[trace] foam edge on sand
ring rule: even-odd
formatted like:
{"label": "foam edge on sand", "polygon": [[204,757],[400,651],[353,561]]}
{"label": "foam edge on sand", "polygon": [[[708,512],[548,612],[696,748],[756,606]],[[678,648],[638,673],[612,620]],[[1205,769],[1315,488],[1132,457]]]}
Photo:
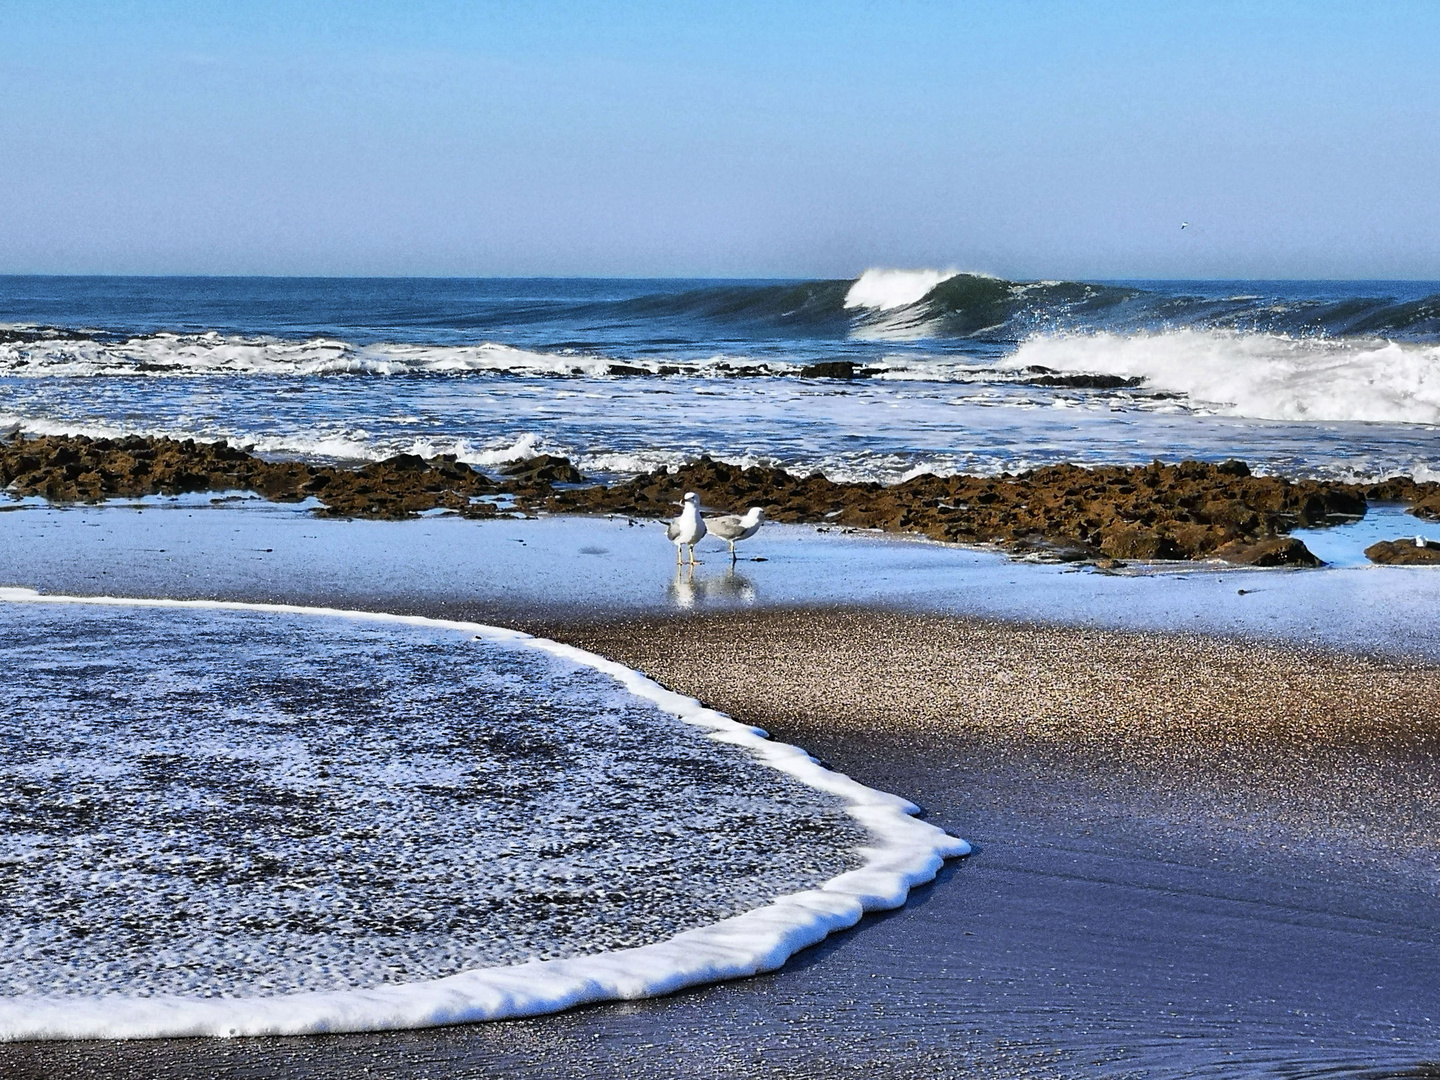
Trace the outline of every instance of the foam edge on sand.
{"label": "foam edge on sand", "polygon": [[541,1015],[588,1003],[651,997],[706,983],[739,978],[780,968],[792,954],[858,922],[866,912],[902,907],[912,887],[932,880],[946,859],[969,854],[970,844],[914,817],[919,809],[903,798],[873,789],[826,768],[800,748],[770,741],[764,731],[736,721],[688,697],[671,692],[639,672],[585,650],[502,628],[473,623],[342,609],[217,601],[51,596],[28,589],[0,588],[0,601],[253,611],[420,625],[471,633],[487,641],[534,648],[610,675],[628,691],[718,739],[748,750],[759,760],[813,788],[844,798],[850,814],[869,831],[873,842],[860,850],[865,863],[812,889],[786,895],[761,908],[648,945],[571,958],[475,969],[438,979],[355,990],[231,998],[147,997],[24,997],[0,999],[0,1041],[127,1038],[270,1036],[409,1029]]}

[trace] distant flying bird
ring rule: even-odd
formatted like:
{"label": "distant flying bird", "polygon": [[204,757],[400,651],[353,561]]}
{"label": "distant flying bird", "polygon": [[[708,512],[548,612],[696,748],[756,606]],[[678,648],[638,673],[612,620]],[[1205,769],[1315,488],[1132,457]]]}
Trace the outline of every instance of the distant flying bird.
{"label": "distant flying bird", "polygon": [[682,552],[685,547],[689,546],[689,561],[692,566],[697,564],[693,547],[706,535],[707,527],[700,514],[699,497],[695,492],[689,492],[684,495],[681,504],[683,508],[681,514],[668,524],[666,534],[668,539],[677,546],[677,567],[682,563]]}
{"label": "distant flying bird", "polygon": [[735,544],[751,537],[759,530],[764,516],[763,508],[751,507],[744,516],[728,515],[711,519],[708,523],[709,531],[729,543],[733,563],[736,558]]}
{"label": "distant flying bird", "polygon": [[1183,231],[1189,227],[1188,221],[1185,221],[1180,224],[1180,229]]}

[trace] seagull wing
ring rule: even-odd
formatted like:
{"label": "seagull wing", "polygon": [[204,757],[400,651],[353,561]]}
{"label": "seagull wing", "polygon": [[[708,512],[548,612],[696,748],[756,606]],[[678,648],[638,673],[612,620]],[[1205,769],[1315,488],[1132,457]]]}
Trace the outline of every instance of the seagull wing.
{"label": "seagull wing", "polygon": [[680,534],[680,519],[676,519],[667,523],[666,532],[667,539],[673,542]]}
{"label": "seagull wing", "polygon": [[728,540],[741,537],[744,530],[740,517],[733,515],[727,515],[707,520],[707,524],[711,532],[724,539]]}

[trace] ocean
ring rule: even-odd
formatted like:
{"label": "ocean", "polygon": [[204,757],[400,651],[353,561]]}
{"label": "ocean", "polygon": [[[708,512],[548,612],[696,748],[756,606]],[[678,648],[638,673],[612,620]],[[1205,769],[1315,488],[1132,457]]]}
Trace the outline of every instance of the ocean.
{"label": "ocean", "polygon": [[897,481],[920,472],[1013,472],[1049,463],[1245,458],[1256,471],[1344,479],[1440,475],[1440,282],[1016,282],[952,272],[868,270],[855,280],[805,281],[0,277],[0,428],[36,433],[144,434],[226,440],[264,455],[340,462],[442,452],[483,468],[545,451],[571,457],[586,475],[608,480],[709,454],[725,461],[768,464],[843,480]]}

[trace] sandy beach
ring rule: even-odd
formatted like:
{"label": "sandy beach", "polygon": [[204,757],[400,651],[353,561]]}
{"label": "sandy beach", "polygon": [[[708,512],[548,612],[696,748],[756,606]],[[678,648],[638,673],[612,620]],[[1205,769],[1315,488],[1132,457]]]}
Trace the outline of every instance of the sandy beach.
{"label": "sandy beach", "polygon": [[1440,1052],[1434,1033],[1440,914],[1435,885],[1440,839],[1435,743],[1440,667],[1190,635],[1132,634],[892,612],[783,610],[551,624],[549,634],[633,665],[664,683],[809,749],[833,767],[921,803],[929,819],[972,840],[977,850],[895,912],[825,941],[774,974],[627,1005],[593,1007],[543,1019],[404,1033],[284,1039],[11,1045],[0,1050],[6,1076],[191,1077],[493,1076],[963,1076],[1423,1075]]}

